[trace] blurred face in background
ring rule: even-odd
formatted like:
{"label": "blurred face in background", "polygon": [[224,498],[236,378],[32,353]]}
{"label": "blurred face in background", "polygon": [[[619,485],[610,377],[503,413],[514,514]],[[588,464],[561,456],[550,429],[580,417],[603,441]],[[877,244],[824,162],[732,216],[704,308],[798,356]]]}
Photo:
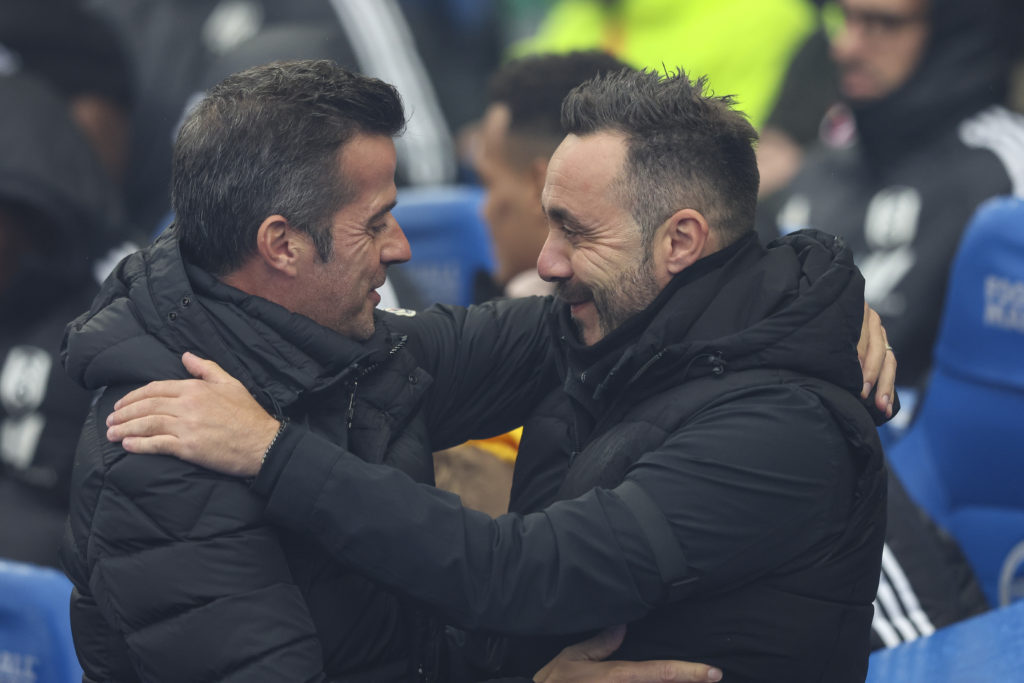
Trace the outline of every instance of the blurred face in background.
{"label": "blurred face in background", "polygon": [[124,108],[109,99],[97,95],[81,94],[72,99],[70,103],[71,116],[75,122],[83,131],[112,179],[118,184],[123,183],[129,157],[131,126],[128,113]]}
{"label": "blurred face in background", "polygon": [[907,82],[917,68],[925,51],[929,35],[929,0],[838,0],[841,18],[831,38],[831,54],[839,69],[841,92],[846,99],[855,102],[876,100],[887,96]]}
{"label": "blurred face in background", "polygon": [[482,120],[475,169],[485,190],[483,214],[491,235],[496,263],[495,279],[502,287],[517,274],[536,268],[537,258],[546,237],[546,221],[540,205],[540,198],[547,161],[544,155],[527,160],[530,155],[520,148],[516,149],[516,140],[508,134],[511,117],[509,108],[500,102],[489,106]]}

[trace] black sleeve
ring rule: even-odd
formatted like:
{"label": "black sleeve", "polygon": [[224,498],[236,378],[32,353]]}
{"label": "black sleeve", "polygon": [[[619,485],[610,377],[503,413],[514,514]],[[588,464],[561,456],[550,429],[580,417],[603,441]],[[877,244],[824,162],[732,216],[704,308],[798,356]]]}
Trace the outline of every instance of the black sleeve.
{"label": "black sleeve", "polygon": [[846,445],[827,412],[811,394],[787,387],[771,387],[706,412],[656,449],[644,454],[616,489],[596,489],[528,515],[509,514],[496,519],[462,507],[457,496],[415,483],[397,470],[368,464],[305,431],[291,450],[269,495],[267,514],[278,523],[314,535],[331,554],[377,580],[432,607],[439,616],[460,627],[514,634],[574,633],[637,619],[669,598],[693,594],[761,574],[797,555],[828,530],[853,474]]}
{"label": "black sleeve", "polygon": [[409,335],[409,348],[423,368],[433,376],[433,382],[425,407],[432,440],[432,450],[439,450],[472,438],[486,438],[522,425],[532,408],[556,383],[557,377],[553,369],[553,345],[547,321],[552,305],[551,298],[533,298],[495,301],[472,307],[435,306],[412,317],[391,316],[388,320],[388,326]]}

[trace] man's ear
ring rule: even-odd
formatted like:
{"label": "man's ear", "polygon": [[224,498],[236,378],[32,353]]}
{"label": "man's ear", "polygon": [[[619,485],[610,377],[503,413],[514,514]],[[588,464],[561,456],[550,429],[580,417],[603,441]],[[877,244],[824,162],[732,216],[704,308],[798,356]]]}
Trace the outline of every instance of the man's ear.
{"label": "man's ear", "polygon": [[549,158],[541,157],[536,157],[530,162],[529,171],[532,182],[536,190],[536,194],[538,198],[538,203],[545,184]]}
{"label": "man's ear", "polygon": [[294,278],[298,271],[298,260],[304,250],[311,247],[306,236],[293,228],[287,219],[280,215],[275,214],[264,219],[258,230],[256,238],[257,253],[267,267]]}
{"label": "man's ear", "polygon": [[711,252],[710,227],[705,217],[699,212],[693,209],[680,209],[664,222],[656,234],[653,254],[659,278],[664,280],[664,285],[674,276],[707,254]]}

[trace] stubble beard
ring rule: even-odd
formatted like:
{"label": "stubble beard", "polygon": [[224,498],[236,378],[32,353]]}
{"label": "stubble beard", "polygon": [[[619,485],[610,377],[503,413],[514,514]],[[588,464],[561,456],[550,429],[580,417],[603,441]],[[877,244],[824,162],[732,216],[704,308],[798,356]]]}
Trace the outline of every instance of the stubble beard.
{"label": "stubble beard", "polygon": [[[598,320],[598,324],[602,339],[620,326],[631,317],[647,308],[661,291],[654,276],[653,265],[650,255],[645,253],[641,260],[620,274],[617,282],[589,285],[571,281],[559,282],[556,288],[556,295],[564,301],[593,301]],[[580,321],[573,319],[579,338],[583,340],[583,331]]]}

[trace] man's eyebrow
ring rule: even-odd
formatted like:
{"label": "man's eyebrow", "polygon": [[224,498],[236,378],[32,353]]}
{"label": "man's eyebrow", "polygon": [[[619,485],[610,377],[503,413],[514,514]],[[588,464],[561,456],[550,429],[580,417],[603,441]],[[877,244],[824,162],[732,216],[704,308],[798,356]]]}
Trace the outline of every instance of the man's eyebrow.
{"label": "man's eyebrow", "polygon": [[581,221],[566,209],[559,207],[547,207],[543,207],[545,213],[549,219],[555,222],[566,225],[574,229],[581,230],[585,228]]}
{"label": "man's eyebrow", "polygon": [[397,200],[393,200],[388,204],[383,207],[375,213],[367,220],[367,224],[372,223],[378,220],[383,217],[394,209],[397,205]]}

